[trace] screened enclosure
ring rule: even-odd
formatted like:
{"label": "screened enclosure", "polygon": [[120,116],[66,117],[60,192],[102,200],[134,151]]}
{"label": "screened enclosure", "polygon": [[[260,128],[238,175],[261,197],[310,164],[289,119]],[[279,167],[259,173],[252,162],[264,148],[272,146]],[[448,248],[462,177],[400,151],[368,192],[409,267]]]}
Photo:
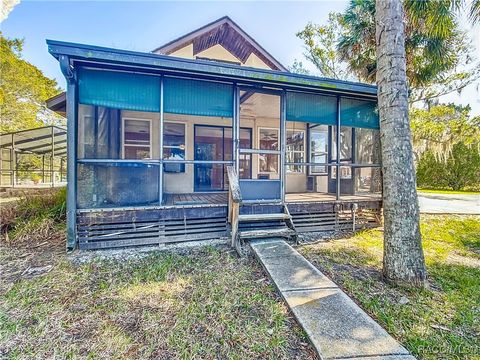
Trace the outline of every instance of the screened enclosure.
{"label": "screened enclosure", "polygon": [[78,72],[77,138],[77,208],[85,209],[208,204],[225,204],[228,185],[226,170],[228,165],[236,166],[242,189],[247,196],[296,202],[332,200],[355,197],[375,197],[381,194],[380,153],[379,124],[374,102],[335,95],[319,94],[278,89],[262,89],[225,82],[141,73],[135,73],[81,67]]}
{"label": "screened enclosure", "polygon": [[[292,202],[330,200],[359,197],[378,197],[381,193],[379,122],[375,102],[342,97],[294,92],[287,92],[287,104],[286,108],[287,134],[286,163],[287,168],[286,187],[286,200]],[[302,147],[289,133],[289,128],[293,128],[290,134],[306,134],[305,153],[299,151]],[[302,136],[296,135],[297,140]]]}
{"label": "screened enclosure", "polygon": [[0,134],[0,187],[45,187],[64,186],[66,183],[66,129],[54,126],[48,126],[37,128],[7,133]]}

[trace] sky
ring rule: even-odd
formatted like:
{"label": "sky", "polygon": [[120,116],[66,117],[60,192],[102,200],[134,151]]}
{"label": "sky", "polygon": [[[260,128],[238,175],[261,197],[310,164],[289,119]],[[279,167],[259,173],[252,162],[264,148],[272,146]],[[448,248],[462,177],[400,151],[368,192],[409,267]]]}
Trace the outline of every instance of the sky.
{"label": "sky", "polygon": [[[57,61],[48,53],[45,40],[50,39],[147,52],[225,15],[229,16],[251,36],[284,65],[288,67],[297,58],[308,68],[313,69],[303,57],[304,48],[301,40],[294,35],[309,22],[326,23],[329,12],[339,12],[345,9],[348,1],[311,1],[307,2],[269,1],[242,1],[192,2],[178,1],[174,2],[160,1],[141,2],[137,1],[103,1],[99,2],[81,1],[21,1],[0,25],[1,30],[5,36],[12,38],[25,38],[23,58],[41,69],[46,76],[56,79],[61,87],[65,89],[65,81],[62,75]],[[480,115],[480,80],[464,90],[461,95],[455,94],[442,98],[443,102],[454,102],[465,105],[470,104],[473,115]],[[472,35],[473,41],[472,51],[480,60],[480,26],[472,30],[464,19],[460,24]]]}

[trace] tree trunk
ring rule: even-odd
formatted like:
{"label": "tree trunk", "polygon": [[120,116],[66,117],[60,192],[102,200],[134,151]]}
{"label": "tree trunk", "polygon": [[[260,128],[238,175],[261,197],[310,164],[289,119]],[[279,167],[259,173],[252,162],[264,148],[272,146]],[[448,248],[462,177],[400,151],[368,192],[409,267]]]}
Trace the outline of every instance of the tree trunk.
{"label": "tree trunk", "polygon": [[403,4],[402,0],[376,0],[376,43],[378,96],[382,155],[384,223],[384,249],[383,272],[386,280],[401,285],[425,286],[426,281],[426,272],[419,225],[419,210],[416,189],[416,179],[408,114],[408,93],[407,88]]}

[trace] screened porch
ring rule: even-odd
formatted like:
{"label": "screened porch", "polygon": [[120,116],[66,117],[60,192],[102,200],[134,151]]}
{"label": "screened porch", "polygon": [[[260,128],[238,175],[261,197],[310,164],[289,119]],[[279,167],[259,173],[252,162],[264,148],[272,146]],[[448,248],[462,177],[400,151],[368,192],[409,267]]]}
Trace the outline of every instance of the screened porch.
{"label": "screened porch", "polygon": [[225,205],[228,186],[226,166],[235,166],[247,198],[265,200],[293,202],[326,202],[356,199],[378,199],[381,194],[379,131],[378,118],[373,100],[323,93],[303,92],[280,88],[262,88],[219,81],[81,67],[78,70],[77,138],[76,155],[76,207],[81,210],[144,207],[215,205]]}

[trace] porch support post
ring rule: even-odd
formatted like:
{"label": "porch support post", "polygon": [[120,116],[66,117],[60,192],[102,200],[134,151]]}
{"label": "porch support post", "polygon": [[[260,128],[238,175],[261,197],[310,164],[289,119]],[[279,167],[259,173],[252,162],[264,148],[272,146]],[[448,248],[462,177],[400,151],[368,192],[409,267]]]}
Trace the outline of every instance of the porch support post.
{"label": "porch support post", "polygon": [[286,172],[286,168],[285,164],[286,160],[286,91],[284,90],[281,95],[280,102],[280,163],[280,186],[281,198],[282,202],[285,202],[285,192]]}
{"label": "porch support post", "polygon": [[164,79],[163,74],[160,79],[160,113],[159,136],[159,152],[160,150],[159,159],[160,164],[159,173],[159,180],[158,178],[159,186],[159,205],[161,206],[163,202],[163,144],[164,122],[164,105],[163,107],[164,101],[163,102],[164,94]]}
{"label": "porch support post", "polygon": [[1,135],[0,137],[0,188],[3,183],[3,149],[1,145],[2,145],[1,140]]}
{"label": "porch support post", "polygon": [[336,160],[336,200],[340,199],[341,188],[340,179],[340,157],[341,157],[340,153],[341,145],[340,147],[341,135],[340,137],[341,125],[340,104],[341,100],[339,96],[337,96],[337,124],[336,122],[337,131],[335,135],[336,137],[336,155],[337,153]]}
{"label": "porch support post", "polygon": [[52,142],[51,147],[50,169],[51,173],[51,187],[54,187],[55,185],[54,163],[55,142],[54,137],[54,128],[52,125],[51,132],[51,138]]}
{"label": "porch support post", "polygon": [[16,163],[16,157],[14,141],[14,135],[12,132],[11,148],[10,165],[12,182],[12,187],[15,187],[16,179],[16,172],[17,168]]}
{"label": "porch support post", "polygon": [[66,100],[67,122],[67,251],[73,251],[77,245],[76,222],[76,204],[77,186],[76,182],[77,178],[77,165],[76,161],[77,157],[77,131],[76,127],[77,121],[77,106],[76,101],[77,97],[76,76],[73,68],[68,57],[64,55],[60,55],[59,60],[62,72],[67,81],[67,96]]}
{"label": "porch support post", "polygon": [[233,139],[233,156],[235,163],[235,170],[238,177],[239,175],[240,149],[240,92],[238,86],[234,83],[234,97],[233,104],[234,108],[233,115],[232,133]]}
{"label": "porch support post", "polygon": [[42,157],[42,182],[44,185],[45,181],[45,154],[43,154]]}

